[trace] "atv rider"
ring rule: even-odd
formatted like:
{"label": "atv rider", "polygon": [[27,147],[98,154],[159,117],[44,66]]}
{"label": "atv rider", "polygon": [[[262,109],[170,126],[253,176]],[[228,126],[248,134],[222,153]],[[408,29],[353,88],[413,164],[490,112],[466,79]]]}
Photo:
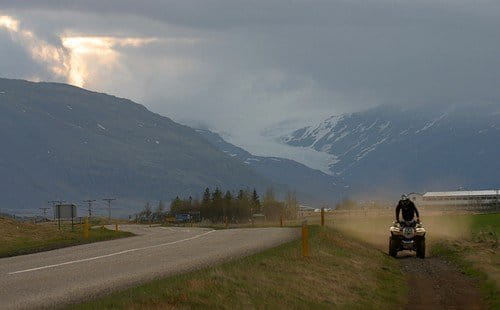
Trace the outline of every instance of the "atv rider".
{"label": "atv rider", "polygon": [[414,219],[415,213],[416,215],[416,221],[419,222],[419,213],[415,205],[407,196],[403,194],[396,208],[396,219],[398,223],[400,222],[399,215],[401,210],[402,216],[404,221],[413,221]]}

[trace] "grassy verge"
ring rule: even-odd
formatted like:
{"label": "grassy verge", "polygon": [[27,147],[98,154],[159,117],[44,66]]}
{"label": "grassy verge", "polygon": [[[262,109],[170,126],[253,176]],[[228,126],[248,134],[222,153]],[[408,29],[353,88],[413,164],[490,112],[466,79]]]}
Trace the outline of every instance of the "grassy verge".
{"label": "grassy verge", "polygon": [[223,264],[184,274],[173,276],[113,294],[104,298],[72,307],[78,309],[110,309],[122,308],[131,309],[154,308],[215,308],[219,309],[250,308],[345,308],[354,309],[377,308],[393,308],[401,304],[406,295],[406,282],[397,262],[379,251],[342,236],[338,232],[331,229],[312,226],[310,233],[310,257],[305,259],[301,257],[299,240],[247,257],[242,258]]}
{"label": "grassy verge", "polygon": [[[280,221],[260,221],[253,224],[251,223],[228,223],[228,226],[224,223],[201,222],[199,223],[177,223],[161,224],[161,226],[172,227],[187,227],[210,228],[216,230],[229,229],[252,228],[261,228],[276,227],[280,227]],[[283,220],[283,227],[298,227],[302,225],[302,220]],[[320,222],[316,221],[318,223]]]}
{"label": "grassy verge", "polygon": [[131,236],[134,235],[128,232],[117,232],[106,229],[91,229],[88,240],[83,238],[81,227],[77,225],[74,230],[65,225],[60,231],[53,223],[48,223],[36,224],[19,222],[11,219],[0,218],[0,258],[20,255],[50,250],[65,247]]}
{"label": "grassy verge", "polygon": [[498,252],[498,235],[500,232],[500,214],[495,214],[469,215],[470,225],[469,237],[464,240],[441,240],[432,244],[431,249],[432,254],[443,258],[459,267],[462,273],[475,278],[479,280],[480,288],[488,303],[492,309],[500,309],[500,293],[499,289],[500,277],[500,256]]}

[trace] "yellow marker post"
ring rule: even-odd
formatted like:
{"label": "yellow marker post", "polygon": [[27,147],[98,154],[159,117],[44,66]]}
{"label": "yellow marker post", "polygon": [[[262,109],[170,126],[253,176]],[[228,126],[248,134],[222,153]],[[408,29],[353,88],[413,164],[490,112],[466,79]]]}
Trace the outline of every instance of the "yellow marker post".
{"label": "yellow marker post", "polygon": [[83,226],[83,237],[84,239],[88,239],[89,237],[89,225],[90,227],[89,223],[88,218],[85,218]]}
{"label": "yellow marker post", "polygon": [[283,215],[281,215],[280,218],[280,227],[283,227]]}
{"label": "yellow marker post", "polygon": [[323,228],[325,221],[325,212],[324,208],[325,207],[321,208],[321,225]]}
{"label": "yellow marker post", "polygon": [[308,257],[309,255],[308,235],[308,230],[307,221],[306,219],[302,224],[302,257]]}
{"label": "yellow marker post", "polygon": [[115,223],[115,232],[118,232],[119,231],[118,227],[118,223]]}
{"label": "yellow marker post", "polygon": [[225,217],[225,228],[227,229],[229,225],[228,219],[229,218]]}

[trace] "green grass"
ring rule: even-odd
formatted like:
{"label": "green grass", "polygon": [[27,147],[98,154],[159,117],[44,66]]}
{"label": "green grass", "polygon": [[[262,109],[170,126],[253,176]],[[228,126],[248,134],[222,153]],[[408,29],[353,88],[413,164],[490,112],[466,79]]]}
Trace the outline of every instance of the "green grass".
{"label": "green grass", "polygon": [[485,227],[489,227],[493,228],[498,234],[500,231],[500,213],[491,213],[487,214],[479,214],[471,216],[472,220],[472,224],[471,226],[474,232],[475,231],[479,230]]}
{"label": "green grass", "polygon": [[20,255],[50,250],[65,247],[131,236],[134,234],[120,231],[116,232],[111,230],[98,228],[90,230],[89,238],[84,240],[82,230],[81,225],[75,225],[74,229],[67,225],[63,226],[60,231],[54,223],[44,223],[40,224],[24,223],[9,219],[0,218],[0,258]]}
{"label": "green grass", "polygon": [[334,229],[311,226],[310,237],[310,257],[302,258],[300,250],[300,239],[263,252],[216,266],[158,280],[93,301],[70,307],[77,309],[107,309],[174,308],[204,308],[228,309],[251,308],[336,309],[394,308],[402,304],[406,295],[406,281],[399,268],[398,262],[377,250],[342,236]]}
{"label": "green grass", "polygon": [[471,231],[472,237],[475,242],[483,242],[490,243],[492,247],[496,248],[498,244],[498,237],[500,234],[500,213],[495,213],[493,214],[486,214],[476,215],[471,217]]}

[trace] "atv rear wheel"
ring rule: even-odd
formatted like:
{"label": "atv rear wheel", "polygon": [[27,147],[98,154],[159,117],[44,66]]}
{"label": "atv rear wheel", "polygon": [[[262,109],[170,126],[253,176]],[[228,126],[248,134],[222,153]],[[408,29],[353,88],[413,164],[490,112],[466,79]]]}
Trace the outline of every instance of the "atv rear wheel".
{"label": "atv rear wheel", "polygon": [[423,259],[424,257],[425,259],[425,237],[420,238],[416,239],[416,256]]}
{"label": "atv rear wheel", "polygon": [[391,236],[389,239],[389,255],[393,257],[395,257],[397,256],[398,244],[396,239]]}

